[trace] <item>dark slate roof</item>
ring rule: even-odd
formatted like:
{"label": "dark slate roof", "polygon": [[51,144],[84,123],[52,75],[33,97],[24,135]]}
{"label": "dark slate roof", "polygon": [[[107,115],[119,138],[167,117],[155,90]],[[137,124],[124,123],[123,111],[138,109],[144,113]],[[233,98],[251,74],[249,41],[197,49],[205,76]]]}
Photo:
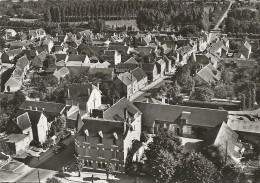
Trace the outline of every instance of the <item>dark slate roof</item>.
{"label": "dark slate roof", "polygon": [[111,76],[113,74],[114,70],[113,68],[89,68],[88,75],[94,75],[99,74],[110,75]]}
{"label": "dark slate roof", "polygon": [[69,92],[69,98],[89,98],[89,97],[91,93],[94,88],[98,89],[97,87],[90,83],[85,84],[73,83],[75,84],[71,84],[68,88]]}
{"label": "dark slate roof", "polygon": [[144,70],[146,72],[152,72],[155,66],[155,64],[153,63],[143,63],[142,66],[142,70]]}
{"label": "dark slate roof", "polygon": [[31,106],[34,110],[37,106],[37,109],[42,110],[44,109],[44,112],[52,113],[57,114],[63,113],[62,112],[66,105],[64,104],[51,102],[35,101],[29,101],[27,100],[23,102],[19,107],[19,109],[24,110],[28,110],[26,111],[30,110],[30,108]]}
{"label": "dark slate roof", "polygon": [[139,102],[134,102],[135,106],[141,111],[143,115],[142,115],[144,122],[147,125],[152,126],[154,121],[156,120],[165,121],[173,123],[178,123],[181,115],[182,115],[182,112],[190,112],[189,119],[187,123],[187,124],[196,126],[213,127],[217,126],[218,125],[224,121],[227,121],[228,112],[224,110],[219,110],[203,108],[191,107],[174,105],[156,104],[147,103]]}
{"label": "dark slate roof", "polygon": [[137,47],[136,50],[139,54],[140,53],[149,54],[155,50],[155,48],[153,47]]}
{"label": "dark slate roof", "polygon": [[56,62],[58,62],[62,60],[64,60],[64,62],[67,56],[67,54],[55,54]]}
{"label": "dark slate roof", "polygon": [[72,54],[74,55],[69,55],[68,60],[69,61],[82,61],[83,62],[85,60],[87,56],[85,55],[78,55]]}
{"label": "dark slate roof", "polygon": [[121,81],[127,86],[131,84],[135,81],[137,80],[133,75],[128,72],[125,72],[125,73],[118,75],[117,78]]}
{"label": "dark slate roof", "polygon": [[41,116],[42,112],[38,111],[28,111],[28,113],[30,120],[32,124],[38,124],[39,121]]}
{"label": "dark slate roof", "polygon": [[31,122],[29,116],[27,112],[25,112],[25,113],[17,117],[16,122],[19,128],[22,130],[29,129],[27,128],[31,127]]}
{"label": "dark slate roof", "polygon": [[116,70],[132,70],[138,67],[138,64],[126,63],[120,63],[116,66]]}
{"label": "dark slate roof", "polygon": [[135,78],[136,78],[138,82],[148,76],[147,75],[141,68],[137,68],[132,71],[131,72]]}
{"label": "dark slate roof", "polygon": [[117,102],[104,112],[103,117],[104,115],[104,119],[120,121],[124,121],[126,120],[125,115],[125,109],[127,110],[127,114],[131,117],[132,117],[136,114],[141,112],[128,100],[124,97]]}
{"label": "dark slate roof", "polygon": [[16,67],[20,67],[18,68],[23,69],[29,64],[29,61],[27,57],[25,56],[22,57],[17,60]]}
{"label": "dark slate roof", "polygon": [[125,132],[124,123],[122,122],[113,121],[96,118],[86,118],[88,119],[83,119],[83,125],[79,131],[78,133],[82,135],[86,132],[84,131],[87,130],[90,136],[98,137],[99,131],[101,131],[103,135],[103,138],[113,138],[113,134],[116,133],[119,139],[124,139],[125,135]]}
{"label": "dark slate roof", "polygon": [[125,63],[132,64],[138,64],[138,63],[134,57],[129,58],[127,61],[123,62]]}

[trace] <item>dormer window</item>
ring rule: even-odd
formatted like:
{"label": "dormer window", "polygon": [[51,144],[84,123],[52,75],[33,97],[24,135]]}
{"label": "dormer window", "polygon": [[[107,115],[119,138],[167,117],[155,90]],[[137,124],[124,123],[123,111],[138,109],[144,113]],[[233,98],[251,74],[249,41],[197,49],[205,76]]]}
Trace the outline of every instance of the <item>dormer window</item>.
{"label": "dormer window", "polygon": [[114,132],[113,135],[113,145],[116,145],[116,140],[117,142],[118,137],[116,132]]}
{"label": "dormer window", "polygon": [[188,121],[189,117],[191,113],[192,112],[183,111],[181,115],[181,119],[180,117],[181,123],[182,125],[186,125]]}
{"label": "dormer window", "polygon": [[87,129],[84,131],[84,142],[88,142],[89,132]]}
{"label": "dormer window", "polygon": [[99,138],[99,144],[102,144],[103,142],[103,135],[102,131],[100,131],[98,132]]}

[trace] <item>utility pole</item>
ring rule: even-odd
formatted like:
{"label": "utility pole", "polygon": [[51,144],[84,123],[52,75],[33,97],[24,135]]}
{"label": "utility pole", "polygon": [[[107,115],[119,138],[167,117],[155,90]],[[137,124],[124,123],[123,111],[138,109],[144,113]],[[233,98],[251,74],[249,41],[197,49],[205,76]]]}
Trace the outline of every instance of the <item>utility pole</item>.
{"label": "utility pole", "polygon": [[39,171],[37,168],[38,175],[38,179],[39,183],[42,182],[40,180],[40,176]]}
{"label": "utility pole", "polygon": [[226,147],[225,160],[225,164],[227,164],[227,151],[228,145],[228,141],[226,141]]}

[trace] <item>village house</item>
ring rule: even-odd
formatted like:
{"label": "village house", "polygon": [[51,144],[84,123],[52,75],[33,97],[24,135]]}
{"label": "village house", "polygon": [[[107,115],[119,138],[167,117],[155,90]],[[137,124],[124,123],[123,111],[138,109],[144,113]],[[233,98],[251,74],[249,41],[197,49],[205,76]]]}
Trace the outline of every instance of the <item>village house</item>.
{"label": "village house", "polygon": [[5,39],[7,40],[14,37],[15,35],[16,37],[17,32],[15,30],[11,29],[6,29],[5,32]]}
{"label": "village house", "polygon": [[133,75],[132,73],[126,72],[125,73],[119,74],[114,81],[115,89],[120,93],[120,97],[126,97],[128,99],[134,94],[138,91],[137,80]]}
{"label": "village house", "polygon": [[36,101],[25,100],[19,107],[19,110],[25,112],[33,110],[37,111],[41,111],[48,119],[48,121],[51,121],[56,117],[66,114],[67,110],[72,106],[66,106],[66,104],[50,102]]}
{"label": "village house", "polygon": [[47,57],[47,54],[49,54],[45,51],[43,51],[36,56],[35,57],[31,62],[32,67],[39,69],[43,68],[43,63]]}
{"label": "village house", "polygon": [[242,143],[239,142],[238,134],[229,127],[226,122],[222,122],[222,123],[213,128],[214,129],[209,130],[206,136],[204,142],[203,140],[203,145],[207,147],[206,148],[209,146],[214,146],[219,148],[221,152],[226,152],[228,156],[229,156],[234,160],[238,162],[242,156],[244,149],[243,151],[243,147]]}
{"label": "village house", "polygon": [[143,88],[148,85],[148,77],[146,73],[140,68],[139,67],[135,69],[130,72],[137,80],[137,90],[141,90]]}
{"label": "village house", "polygon": [[103,56],[104,60],[110,63],[112,64],[110,65],[114,65],[114,66],[119,64],[120,62],[121,64],[121,54],[116,50],[104,50],[104,54]]}
{"label": "village house", "polygon": [[239,138],[240,139],[244,142],[248,142],[253,144],[259,147],[260,133],[260,125],[259,120],[260,122],[259,115],[260,112],[259,109],[252,111],[229,111],[228,114],[229,112],[228,118],[227,125],[238,134]]}
{"label": "village house", "polygon": [[2,63],[11,64],[13,64],[13,61],[16,56],[20,55],[23,51],[22,49],[15,49],[13,50],[5,51],[1,56]]}
{"label": "village house", "polygon": [[98,87],[90,83],[84,84],[80,84],[74,83],[69,86],[67,92],[66,104],[69,105],[71,105],[78,106],[80,110],[83,110],[87,112],[87,113],[91,113],[91,110],[97,108],[101,105],[101,92]]}
{"label": "village house", "polygon": [[[141,130],[141,112],[130,102],[126,98],[122,98],[116,103],[104,112],[103,119],[99,118],[87,118],[82,121],[80,117],[78,117],[77,125],[76,130],[77,131],[75,141],[75,151],[79,158],[80,159],[84,160],[85,168],[104,171],[108,163],[112,163],[115,167],[115,172],[119,172],[124,173],[125,169],[125,165],[127,157],[132,150],[134,143],[140,140]],[[140,153],[138,150],[136,154]]]}
{"label": "village house", "polygon": [[197,80],[198,81],[202,83],[213,84],[214,84],[221,79],[221,72],[214,67],[210,62],[209,64],[202,68],[197,72],[195,77]]}
{"label": "village house", "polygon": [[151,82],[156,80],[160,78],[160,75],[159,70],[157,65],[153,63],[144,63],[142,64],[141,65],[141,69],[146,73],[148,77],[148,81]]}
{"label": "village house", "polygon": [[29,110],[29,111],[22,114],[16,118],[16,122],[14,119],[11,124],[8,128],[7,132],[11,133],[20,134],[24,134],[29,135],[30,141],[34,140],[34,141],[42,143],[46,140],[48,132],[49,132],[50,125],[47,120],[46,116],[40,111],[33,110]]}
{"label": "village house", "polygon": [[50,80],[52,80],[50,81],[58,84],[62,81],[63,77],[64,78],[71,73],[70,72],[68,69],[69,68],[63,67],[61,69],[57,70],[55,70]]}
{"label": "village house", "polygon": [[46,32],[41,28],[39,29],[33,30],[29,30],[29,35],[28,33],[29,39],[33,40],[36,39],[40,39],[40,40],[44,38],[45,36],[46,38]]}
{"label": "village house", "polygon": [[161,128],[166,128],[174,132],[177,136],[196,138],[201,138],[206,135],[207,130],[211,129],[223,122],[227,122],[228,112],[224,110],[219,110],[203,108],[173,105],[161,104],[156,104],[141,102],[135,102],[134,104],[142,113],[142,120],[143,124],[148,128],[150,133],[156,133]]}
{"label": "village house", "polygon": [[248,59],[248,57],[249,59],[252,52],[251,49],[252,51],[252,47],[246,40],[245,42],[242,46],[238,48],[239,52],[246,58]]}
{"label": "village house", "polygon": [[156,61],[157,68],[159,68],[158,71],[159,74],[160,72],[160,77],[163,77],[165,75],[166,67],[166,63],[163,59],[159,59],[161,60]]}
{"label": "village house", "polygon": [[2,152],[9,155],[16,155],[21,153],[28,148],[31,141],[30,140],[29,135],[25,134],[10,134],[5,136],[4,136],[0,138],[1,143],[6,144],[4,145],[8,147],[9,148],[3,149],[2,148]]}
{"label": "village house", "polygon": [[73,54],[69,55],[67,60],[66,65],[79,65],[79,66],[85,63],[90,63],[90,60],[88,56],[86,55],[80,55]]}

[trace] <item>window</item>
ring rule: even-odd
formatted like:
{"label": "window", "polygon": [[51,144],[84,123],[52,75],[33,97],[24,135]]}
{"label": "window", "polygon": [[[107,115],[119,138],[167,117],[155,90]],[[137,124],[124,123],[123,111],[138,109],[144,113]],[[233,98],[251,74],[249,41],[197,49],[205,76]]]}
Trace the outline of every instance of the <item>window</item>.
{"label": "window", "polygon": [[89,147],[85,147],[84,150],[84,156],[90,156],[90,151]]}
{"label": "window", "polygon": [[92,167],[92,162],[89,160],[85,160],[87,161],[84,161],[85,166],[88,167]]}
{"label": "window", "polygon": [[113,145],[117,145],[116,144],[117,139],[115,138],[113,138]]}
{"label": "window", "polygon": [[119,165],[117,163],[115,166],[115,171],[119,171]]}
{"label": "window", "polygon": [[99,144],[102,144],[103,142],[103,141],[102,137],[99,137]]}
{"label": "window", "polygon": [[98,154],[99,156],[97,157],[103,157],[103,150],[101,149],[98,150]]}
{"label": "window", "polygon": [[117,159],[117,150],[113,150],[115,151],[112,151],[112,159]]}
{"label": "window", "polygon": [[86,135],[84,135],[84,142],[88,142],[88,136]]}
{"label": "window", "polygon": [[102,165],[99,161],[98,163],[98,168],[101,169],[102,167]]}
{"label": "window", "polygon": [[103,161],[102,166],[102,168],[105,169],[106,167],[106,165]]}

